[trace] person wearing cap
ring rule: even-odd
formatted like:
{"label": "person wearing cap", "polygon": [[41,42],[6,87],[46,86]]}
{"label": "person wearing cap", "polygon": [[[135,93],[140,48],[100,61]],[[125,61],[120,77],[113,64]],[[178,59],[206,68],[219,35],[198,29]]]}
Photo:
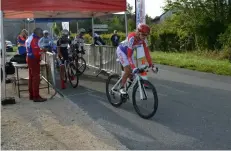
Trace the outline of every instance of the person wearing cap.
{"label": "person wearing cap", "polygon": [[84,37],[83,37],[86,32],[87,31],[83,28],[82,27],[79,31],[79,35],[76,36],[73,43],[74,44],[74,48],[77,49],[77,52],[82,52],[80,53],[85,54],[84,45]]}
{"label": "person wearing cap", "polygon": [[49,36],[49,32],[46,30],[44,30],[43,33],[43,37],[40,39],[38,44],[40,48],[50,52],[52,52],[52,41],[50,37]]}
{"label": "person wearing cap", "polygon": [[114,30],[114,33],[111,37],[111,41],[113,46],[117,47],[119,45],[120,37],[117,33],[117,30]]}
{"label": "person wearing cap", "polygon": [[132,81],[132,74],[130,73],[135,73],[139,70],[138,69],[136,66],[136,62],[134,58],[134,50],[139,47],[143,47],[144,49],[145,56],[150,68],[154,69],[153,68],[155,67],[154,63],[153,63],[150,55],[147,41],[147,37],[150,33],[150,27],[146,24],[140,23],[137,28],[135,32],[133,32],[129,33],[126,39],[127,40],[122,41],[117,48],[116,53],[121,65],[122,69],[124,72],[122,79],[121,87],[119,91],[122,94],[127,94],[127,90],[125,89],[125,85],[128,78],[130,78]]}
{"label": "person wearing cap", "polygon": [[40,28],[35,28],[33,32],[28,38],[26,41],[27,58],[26,58],[29,70],[29,98],[35,102],[43,102],[47,100],[47,99],[41,97],[39,93],[40,75],[40,57],[42,52],[44,52],[44,50],[41,50],[38,44],[38,43],[40,39],[43,35],[43,30]]}
{"label": "person wearing cap", "polygon": [[96,45],[100,45],[98,46],[105,45],[105,43],[100,36],[99,34],[98,36],[98,34],[94,32],[95,33],[92,33],[92,29],[89,29],[88,31],[89,35],[91,35],[94,39],[94,40],[93,44]]}
{"label": "person wearing cap", "polygon": [[68,46],[71,45],[71,41],[68,37],[69,35],[69,31],[66,29],[65,29],[61,31],[61,37],[58,39],[57,44],[57,54],[58,52],[57,59],[58,63],[60,67],[60,73],[61,85],[61,89],[65,89],[66,87],[64,78],[65,74],[65,61],[69,60],[68,59]]}
{"label": "person wearing cap", "polygon": [[23,55],[27,56],[26,55],[26,51],[25,42],[27,38],[28,34],[28,31],[25,29],[23,29],[20,33],[20,34],[17,38],[18,52],[18,54]]}

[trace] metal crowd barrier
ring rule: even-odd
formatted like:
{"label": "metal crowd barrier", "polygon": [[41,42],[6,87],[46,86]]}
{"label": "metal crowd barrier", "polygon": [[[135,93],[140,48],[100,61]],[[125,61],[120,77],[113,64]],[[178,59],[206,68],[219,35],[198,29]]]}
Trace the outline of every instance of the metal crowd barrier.
{"label": "metal crowd barrier", "polygon": [[[48,70],[46,72],[42,71],[41,72],[43,79],[55,90],[55,93],[50,97],[53,98],[57,93],[56,85],[55,72],[55,54],[54,54],[50,52],[45,52],[47,53],[44,53],[41,55],[41,59],[46,63],[46,67],[45,70]],[[44,74],[48,73],[47,74],[49,75],[44,76]],[[43,77],[49,77],[46,79]]]}
{"label": "metal crowd barrier", "polygon": [[84,56],[85,61],[86,59],[86,64],[90,67],[94,68],[98,70],[97,76],[101,73],[106,73],[110,74],[111,73],[115,73],[120,74],[121,72],[121,68],[119,62],[117,61],[116,48],[117,47],[109,46],[96,46],[88,44],[85,44],[86,53]]}
{"label": "metal crowd barrier", "polygon": [[[96,69],[98,72],[96,76],[97,76],[102,73],[106,73],[108,74],[115,73],[120,74],[121,72],[121,68],[119,62],[117,61],[116,48],[111,46],[96,46],[88,44],[85,44],[85,46],[86,54],[82,56],[85,60],[88,67]],[[56,82],[56,66],[55,62],[56,58],[56,54],[49,52],[47,52],[42,54],[41,58],[46,64],[46,72],[42,71],[41,70],[42,77],[48,77],[47,79],[43,79],[55,90],[55,93],[51,98],[55,96],[59,90],[55,87],[57,87]],[[48,76],[43,74],[45,74],[48,73]]]}

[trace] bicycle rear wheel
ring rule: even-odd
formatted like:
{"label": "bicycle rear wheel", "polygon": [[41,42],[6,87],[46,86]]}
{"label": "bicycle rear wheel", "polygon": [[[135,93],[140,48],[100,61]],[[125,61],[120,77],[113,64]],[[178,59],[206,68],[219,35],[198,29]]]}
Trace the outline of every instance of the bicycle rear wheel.
{"label": "bicycle rear wheel", "polygon": [[86,69],[86,62],[84,58],[82,57],[77,57],[78,60],[75,61],[78,71],[77,73],[78,75],[82,75]]}
{"label": "bicycle rear wheel", "polygon": [[[138,93],[139,95],[140,93],[138,88],[139,88],[139,86],[138,81],[135,85],[133,89],[132,95],[133,105],[135,110],[139,116],[145,119],[148,119],[154,116],[157,110],[158,106],[158,97],[156,89],[153,84],[152,85],[149,81],[145,80],[141,80],[140,83],[141,81],[142,90],[144,95],[144,92],[147,89],[147,87],[146,89],[144,85],[145,83],[148,87],[148,91],[149,90],[151,90],[151,92],[146,94],[148,98],[148,94],[150,96],[151,94],[151,100],[153,103],[153,105],[149,105],[147,106],[151,107],[151,111],[148,111],[148,113],[143,113],[145,112],[140,110],[142,109],[138,107],[138,102],[139,104],[138,100],[139,99],[142,104],[143,102],[144,104],[144,101],[148,102],[146,97],[146,100],[144,100],[140,100],[140,96],[140,95],[139,96],[137,100],[137,96],[136,98],[137,91]],[[145,110],[146,112],[146,109]]]}
{"label": "bicycle rear wheel", "polygon": [[[112,87],[117,83],[120,78],[121,77],[117,74],[112,74],[114,75],[110,75],[107,80],[106,83],[106,93],[108,100],[112,106],[117,107],[121,106],[123,102],[120,95],[118,95],[112,91]],[[120,87],[119,83],[118,86],[114,88],[114,90],[115,92],[119,92]],[[113,101],[114,99],[115,101],[115,102]]]}
{"label": "bicycle rear wheel", "polygon": [[68,77],[69,81],[74,89],[75,88],[78,86],[79,82],[79,77],[77,73],[77,69],[73,63],[69,63],[68,70]]}

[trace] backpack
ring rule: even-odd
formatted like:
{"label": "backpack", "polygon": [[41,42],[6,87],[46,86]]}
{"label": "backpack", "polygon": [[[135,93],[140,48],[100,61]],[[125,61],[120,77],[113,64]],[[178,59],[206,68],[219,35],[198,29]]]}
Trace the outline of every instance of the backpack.
{"label": "backpack", "polygon": [[27,63],[26,60],[26,53],[25,55],[21,55],[17,54],[13,56],[10,60],[10,62],[17,62],[19,64],[26,64]]}
{"label": "backpack", "polygon": [[6,62],[5,67],[5,71],[7,75],[11,75],[15,73],[15,69],[12,63],[10,62]]}

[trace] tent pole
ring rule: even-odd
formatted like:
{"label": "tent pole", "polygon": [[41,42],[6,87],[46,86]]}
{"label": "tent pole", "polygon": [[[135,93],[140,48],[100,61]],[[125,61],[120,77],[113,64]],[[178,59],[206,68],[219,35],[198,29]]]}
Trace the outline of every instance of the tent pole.
{"label": "tent pole", "polygon": [[36,22],[34,18],[34,30],[36,27]]}
{"label": "tent pole", "polygon": [[3,13],[4,12],[0,11],[0,16],[1,14],[0,21],[1,35],[0,39],[1,43],[1,48],[2,46],[1,51],[2,54],[1,59],[1,68],[3,72],[3,75],[0,76],[3,76],[3,81],[1,83],[1,98],[2,100],[6,98],[6,82],[5,84],[6,80],[5,67],[5,59],[6,55],[5,54],[6,50],[4,37],[3,22],[4,22],[3,19]]}
{"label": "tent pole", "polygon": [[92,42],[94,45],[94,16],[92,16]]}
{"label": "tent pole", "polygon": [[76,34],[78,34],[79,27],[78,26],[78,20],[76,24],[76,30],[77,28]]}
{"label": "tent pole", "polygon": [[124,12],[125,16],[125,25],[126,37],[128,36],[128,30],[127,17],[127,11]]}
{"label": "tent pole", "polygon": [[27,20],[28,26],[28,37],[30,35],[30,31],[29,20]]}

